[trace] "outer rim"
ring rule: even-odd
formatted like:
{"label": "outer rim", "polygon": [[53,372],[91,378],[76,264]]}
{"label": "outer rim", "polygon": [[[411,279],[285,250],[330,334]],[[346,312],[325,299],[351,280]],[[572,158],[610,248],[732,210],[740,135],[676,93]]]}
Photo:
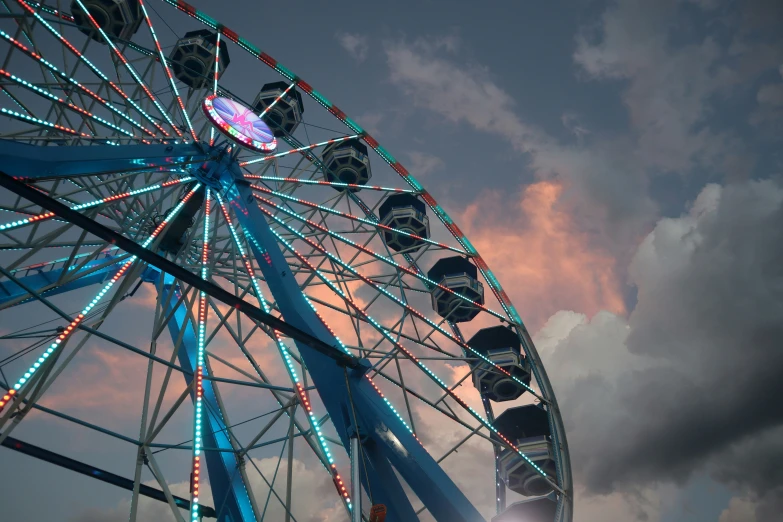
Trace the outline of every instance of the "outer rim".
{"label": "outer rim", "polygon": [[569,495],[558,503],[558,514],[555,519],[565,522],[571,522],[573,514],[573,490],[568,447],[563,423],[552,387],[538,353],[533,344],[531,336],[514,306],[492,271],[466,236],[451,218],[414,176],[359,125],[325,97],[297,75],[234,31],[183,0],[163,0],[226,37],[286,78],[308,94],[354,132],[361,135],[362,139],[414,189],[418,191],[427,204],[460,244],[472,257],[494,294],[509,317],[512,324],[516,326],[527,356],[532,360],[531,368],[549,403],[550,419],[554,424],[552,432],[554,447],[559,447],[566,469],[556,459],[558,481],[563,489]]}

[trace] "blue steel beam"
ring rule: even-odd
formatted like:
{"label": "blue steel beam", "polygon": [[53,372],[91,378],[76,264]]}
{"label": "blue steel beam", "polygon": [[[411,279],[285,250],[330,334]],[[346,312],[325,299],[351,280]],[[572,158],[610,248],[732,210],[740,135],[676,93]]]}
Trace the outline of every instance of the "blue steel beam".
{"label": "blue steel beam", "polygon": [[[419,520],[399,482],[391,471],[389,464],[393,465],[437,520],[445,522],[475,522],[484,520],[476,509],[383,400],[361,370],[348,371],[306,345],[294,340],[345,447],[349,447],[351,426],[357,425],[368,449],[367,456],[370,461],[363,478],[364,486],[372,488],[374,502],[386,504],[388,511],[387,522],[411,522]],[[248,182],[244,180],[237,164],[224,167],[219,179],[225,196],[234,210],[271,292],[286,322],[332,346],[339,346],[339,341],[318,316],[305,297],[289,268],[264,215],[255,202]]]}
{"label": "blue steel beam", "polygon": [[[218,448],[223,451],[214,451],[204,450],[211,489],[219,522],[251,522],[257,519],[239,467],[239,461],[229,438],[228,431],[215,391],[215,384],[206,378],[202,383],[202,399],[206,404],[206,423],[202,423],[202,436],[205,448]],[[172,276],[164,274],[163,285],[155,284],[162,296],[171,295],[170,300],[165,305],[165,316],[173,312],[173,316],[168,323],[169,332],[174,342],[182,335],[182,342],[178,354],[179,365],[188,373],[183,374],[188,385],[192,385],[193,373],[196,367],[198,344],[193,324],[189,319],[188,310],[184,302],[180,302],[181,290]],[[203,371],[204,378],[209,376],[206,366]],[[195,396],[191,391],[191,398],[195,401]]]}
{"label": "blue steel beam", "polygon": [[163,169],[204,161],[208,156],[209,151],[196,144],[144,145],[108,146],[110,145],[70,147],[43,147],[7,140],[0,140],[0,170],[16,178],[35,179],[46,179],[83,176],[105,173]]}

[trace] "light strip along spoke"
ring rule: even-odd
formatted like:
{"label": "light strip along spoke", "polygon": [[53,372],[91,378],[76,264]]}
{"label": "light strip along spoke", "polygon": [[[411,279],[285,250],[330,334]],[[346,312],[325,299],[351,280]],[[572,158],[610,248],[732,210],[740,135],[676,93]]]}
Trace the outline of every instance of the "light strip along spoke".
{"label": "light strip along spoke", "polygon": [[[216,46],[215,57],[212,95],[217,96],[218,85],[219,71],[219,60],[220,50],[221,36],[222,32],[216,32]],[[210,125],[210,146],[214,145],[214,132],[215,134],[214,126]]]}
{"label": "light strip along spoke", "polygon": [[15,84],[20,86],[54,102],[91,119],[102,125],[124,134],[132,138],[135,138],[134,134],[113,124],[106,120],[84,109],[62,99],[53,94],[49,91],[40,88],[26,81],[7,71],[0,69],[0,74],[11,80]]}
{"label": "light strip along spoke", "polygon": [[[480,358],[486,363],[521,385],[527,390],[543,401],[544,399],[538,396],[532,388],[503,368],[493,362],[485,355],[477,351],[461,340],[441,327],[404,301],[359,272],[350,265],[297,231],[285,224],[281,220],[266,209],[260,208],[264,213],[298,236],[312,247],[320,252],[376,290],[389,298],[395,303],[402,307],[414,316],[445,336],[451,341]],[[442,287],[432,281],[435,286]],[[499,314],[494,314],[499,317]]]}
{"label": "light strip along spoke", "polygon": [[[96,296],[64,330],[38,359],[0,400],[0,412],[11,399],[13,399],[24,385],[56,350],[67,341],[85,317],[98,303],[118,280],[138,258],[134,254],[101,290]],[[200,188],[200,183],[192,189],[141,245],[144,248],[148,247],[166,226],[179,212],[192,195]]]}
{"label": "light strip along spoke", "polygon": [[[63,43],[81,62],[86,64],[93,72],[112,87],[125,101],[129,103],[143,116],[161,132],[166,136],[170,136],[160,125],[122,90],[117,84],[112,81],[66,39],[33,9],[22,0],[17,0],[20,4],[34,16],[49,32]],[[101,28],[98,28],[106,39],[109,45],[113,45]],[[93,20],[89,13],[88,17]]]}
{"label": "light strip along spoke", "polygon": [[[402,235],[424,242],[464,255],[468,255],[464,250],[444,244],[384,225],[374,221],[343,212],[298,198],[260,186],[252,185],[252,189],[290,201],[293,201],[312,208],[316,208],[331,214],[336,215],[374,227],[395,232]],[[255,195],[256,198],[263,201],[261,196]]]}
{"label": "light strip along spoke", "polygon": [[238,163],[242,167],[256,163],[269,161],[280,157],[313,149],[318,147],[340,142],[361,137],[360,133],[333,139],[327,141],[316,143],[282,152]]}
{"label": "light strip along spoke", "polygon": [[294,178],[266,176],[244,174],[245,179],[256,179],[266,181],[275,181],[289,183],[295,183],[319,185],[342,188],[351,188],[400,193],[417,194],[416,191],[407,189],[367,185],[352,184],[310,179]]}
{"label": "light strip along spoke", "polygon": [[[328,235],[356,248],[361,251],[406,273],[422,281],[430,288],[438,288],[446,292],[456,296],[466,302],[481,309],[486,312],[500,319],[506,319],[503,315],[488,308],[428,278],[420,271],[398,264],[392,259],[377,253],[327,228],[301,216],[269,200],[259,197],[258,199],[268,205],[300,221],[302,221]],[[294,230],[285,225],[290,230],[295,233]]]}
{"label": "light strip along spoke", "polygon": [[258,116],[261,118],[267,114],[282,98],[286,96],[289,91],[296,85],[296,82],[294,81],[278,96],[275,99],[270,105],[266,107],[262,113]]}
{"label": "light strip along spoke", "polygon": [[[309,398],[309,394],[302,384],[300,380],[288,349],[280,336],[278,330],[273,331],[276,344],[286,366],[289,376],[294,384],[301,403],[306,412],[311,431],[316,434],[320,447],[327,459],[329,464],[328,470],[340,495],[350,510],[352,505],[349,493],[343,482],[330,451],[328,445],[317,418],[312,409]],[[259,285],[250,261],[236,232],[227,210],[221,197],[217,194],[218,200],[235,245],[250,278],[258,301],[265,313],[271,313],[272,311]],[[247,241],[253,241],[253,238],[245,234]]]}
{"label": "light strip along spoke", "polygon": [[[134,126],[150,136],[155,136],[155,133],[145,127],[109,102],[68,75],[60,70],[41,56],[29,49],[23,44],[0,29],[0,36],[9,42],[25,54],[36,61],[61,78],[73,85],[77,87],[83,92]],[[116,91],[120,88],[112,84]],[[108,79],[104,77],[107,82],[111,83]],[[146,115],[143,111],[139,111],[143,114]],[[121,95],[125,96],[123,92]]]}
{"label": "light strip along spoke", "polygon": [[[73,210],[82,210],[110,203],[130,197],[179,184],[185,182],[191,181],[193,177],[186,177],[180,179],[172,180],[127,192],[80,204],[70,207]],[[0,232],[5,232],[22,227],[22,226],[47,220],[55,217],[55,213],[47,211],[35,215],[28,218],[4,224],[0,224]]]}
{"label": "light strip along spoke", "polygon": [[[147,96],[179,137],[184,136],[171,119],[165,109],[161,105],[136,71],[134,67],[128,61],[89,12],[82,0],[75,0],[92,24],[93,28],[97,29],[106,42]],[[156,126],[162,130],[156,123]]]}
{"label": "light strip along spoke", "polygon": [[[396,346],[399,346],[392,337],[385,334],[385,330],[359,307],[335,285],[324,276],[320,274],[320,272],[315,266],[311,264],[307,258],[296,250],[275,231],[272,231],[278,239],[289,251],[293,252],[298,259],[312,270],[314,274],[330,287],[333,291],[341,297],[366,321],[379,326],[375,327]],[[380,395],[393,412],[414,437],[418,441],[416,435],[389,401],[383,395],[373,382],[369,375],[366,376],[368,380]],[[340,345],[346,352],[350,353],[349,350],[335,334],[335,337]],[[321,320],[326,326],[325,322],[310,301],[306,299]],[[269,215],[268,211],[265,212]],[[411,353],[410,357],[413,357]]]}
{"label": "light strip along spoke", "polygon": [[53,129],[73,135],[88,138],[92,138],[92,135],[80,132],[74,129],[67,127],[34,117],[28,116],[15,111],[9,110],[4,108],[0,108],[0,112],[9,117],[22,121]]}
{"label": "light strip along spoke", "polygon": [[[203,391],[202,384],[202,379],[204,371],[204,361],[207,313],[207,294],[202,290],[199,295],[198,332],[197,359],[195,373],[195,404],[193,424],[194,434],[192,462],[191,519],[195,522],[199,522],[199,511],[198,507],[199,499],[200,471],[200,457],[202,442],[201,432],[202,424]],[[209,279],[209,231],[210,209],[210,192],[207,188],[205,198],[204,223],[202,245],[201,266],[201,277],[204,281]]]}
{"label": "light strip along spoke", "polygon": [[[17,268],[10,271],[10,273],[15,274],[21,272],[25,272],[34,270],[39,271],[46,267],[52,267],[58,264],[67,262],[69,259],[76,260],[84,257],[96,255],[95,251],[83,253],[57,259],[51,261],[38,263]],[[116,246],[99,251],[97,255],[106,255],[113,251],[119,249]],[[96,246],[101,244],[95,243],[97,244],[82,243],[81,246]]]}
{"label": "light strip along spoke", "polygon": [[[549,480],[549,476],[539,466],[523,453],[507,438],[501,433],[485,418],[471,407],[419,359],[415,355],[400,344],[383,326],[370,316],[348,296],[311,264],[304,255],[300,254],[276,232],[273,231],[280,241],[290,250],[296,254],[300,261],[311,267],[320,279],[326,283],[331,289],[375,327],[375,329],[435,381],[438,386],[461,406],[469,412],[473,417],[499,437],[507,446],[519,455],[556,490],[562,492],[558,485]],[[411,429],[398,413],[394,410],[396,414],[409,430],[413,434]],[[484,355],[473,351],[480,357],[494,366]],[[262,208],[267,215],[276,219],[270,212]],[[367,379],[375,386],[370,376],[366,375]],[[410,310],[418,316],[422,315],[412,309]],[[506,370],[500,370],[507,374]],[[423,316],[419,318],[426,320]],[[387,400],[387,404],[391,405]]]}
{"label": "light strip along spoke", "polygon": [[171,87],[181,111],[184,119],[192,136],[194,141],[198,141],[198,139],[181,97],[178,91],[160,44],[154,29],[150,18],[143,1],[139,0],[139,3],[141,7],[151,34],[160,57],[160,62],[164,68]]}

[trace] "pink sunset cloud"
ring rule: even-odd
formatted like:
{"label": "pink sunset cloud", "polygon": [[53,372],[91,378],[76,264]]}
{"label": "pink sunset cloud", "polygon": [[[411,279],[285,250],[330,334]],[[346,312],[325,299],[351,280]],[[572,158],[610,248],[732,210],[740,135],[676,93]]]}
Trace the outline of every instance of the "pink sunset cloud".
{"label": "pink sunset cloud", "polygon": [[508,205],[498,192],[484,192],[465,209],[460,220],[460,225],[500,281],[532,331],[539,329],[553,313],[563,309],[575,310],[591,316],[602,309],[624,315],[626,310],[616,269],[616,259],[606,251],[592,245],[583,225],[579,227],[563,202],[564,186],[556,181],[540,181],[525,187],[515,203]]}

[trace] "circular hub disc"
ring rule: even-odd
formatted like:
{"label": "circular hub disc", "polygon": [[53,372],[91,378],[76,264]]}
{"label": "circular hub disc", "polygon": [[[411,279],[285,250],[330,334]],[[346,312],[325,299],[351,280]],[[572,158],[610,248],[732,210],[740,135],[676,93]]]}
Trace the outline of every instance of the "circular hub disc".
{"label": "circular hub disc", "polygon": [[265,153],[273,152],[277,146],[277,142],[270,128],[249,108],[235,101],[228,98],[211,95],[203,101],[202,108],[208,119],[227,137],[245,147],[258,152]]}

